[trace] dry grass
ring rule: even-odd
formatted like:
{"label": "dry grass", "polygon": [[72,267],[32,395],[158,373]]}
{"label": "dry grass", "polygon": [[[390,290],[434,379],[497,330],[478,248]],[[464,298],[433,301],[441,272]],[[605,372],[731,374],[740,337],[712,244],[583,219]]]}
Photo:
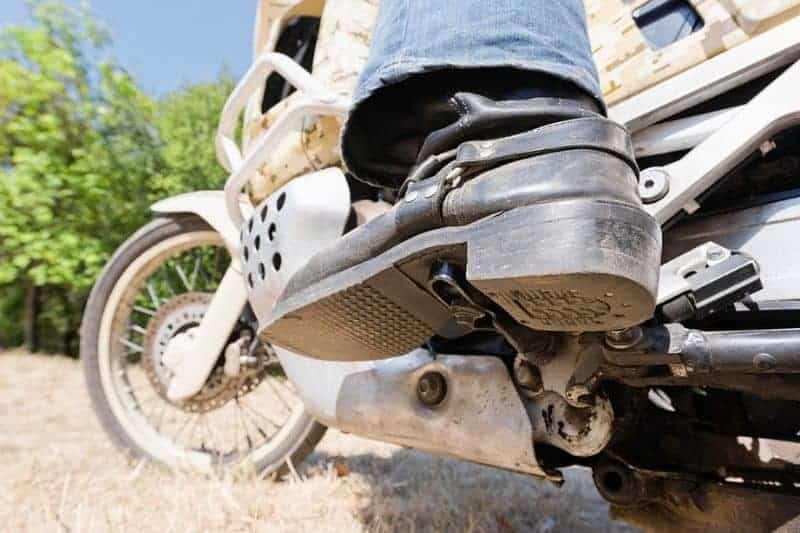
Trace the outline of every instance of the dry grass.
{"label": "dry grass", "polygon": [[0,353],[0,529],[6,531],[376,531],[631,531],[607,518],[607,507],[596,493],[586,472],[568,471],[568,482],[561,489],[534,479],[453,460],[439,458],[330,431],[306,465],[299,469],[302,481],[273,482],[254,479],[217,479],[170,472],[152,465],[128,461],[109,442],[94,419],[77,362],[63,358]]}

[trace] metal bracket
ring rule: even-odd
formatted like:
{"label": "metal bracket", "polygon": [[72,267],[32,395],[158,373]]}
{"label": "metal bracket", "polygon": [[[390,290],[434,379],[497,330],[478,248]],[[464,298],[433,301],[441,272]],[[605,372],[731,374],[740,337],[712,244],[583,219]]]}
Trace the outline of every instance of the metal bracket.
{"label": "metal bracket", "polygon": [[479,302],[480,293],[467,282],[463,270],[447,262],[443,262],[435,267],[429,281],[429,289],[432,294],[450,309],[458,325],[464,329],[464,333],[475,331],[491,331],[501,334],[520,356],[533,363],[545,362],[553,356],[555,344],[553,336],[547,333],[536,331],[520,325],[502,312],[489,309],[490,305],[484,305]]}
{"label": "metal bracket", "polygon": [[[761,289],[760,269],[755,259],[745,254],[733,252],[710,241],[674,259],[661,267],[659,290],[657,302],[659,306],[669,305],[683,296],[687,296],[683,311],[670,310],[671,315],[677,313],[682,316],[669,316],[670,321],[680,321],[689,318],[703,318],[730,304],[740,300],[746,296]],[[662,312],[668,314],[665,307]]]}
{"label": "metal bracket", "polygon": [[660,169],[668,176],[669,191],[659,200],[646,206],[646,210],[662,225],[682,210],[690,214],[699,208],[697,198],[752,153],[760,148],[764,142],[784,129],[800,122],[800,99],[797,95],[797,88],[800,84],[800,61],[789,68],[738,112],[727,124],[679,160]]}

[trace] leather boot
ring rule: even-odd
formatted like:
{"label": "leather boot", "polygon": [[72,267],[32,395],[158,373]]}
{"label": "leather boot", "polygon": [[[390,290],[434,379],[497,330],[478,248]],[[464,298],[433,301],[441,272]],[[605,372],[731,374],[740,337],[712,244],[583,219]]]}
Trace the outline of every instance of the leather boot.
{"label": "leather boot", "polygon": [[661,227],[643,209],[637,193],[638,170],[627,129],[607,119],[580,100],[549,97],[499,101],[472,93],[459,93],[450,98],[455,120],[426,136],[417,166],[406,180],[397,203],[389,212],[350,232],[331,247],[320,252],[292,278],[280,298],[270,323],[261,325],[260,336],[265,341],[323,360],[371,360],[404,354],[436,335],[452,338],[465,333],[465,315],[475,328],[487,317],[506,328],[562,332],[605,331],[633,326],[651,318],[655,306],[661,251]]}

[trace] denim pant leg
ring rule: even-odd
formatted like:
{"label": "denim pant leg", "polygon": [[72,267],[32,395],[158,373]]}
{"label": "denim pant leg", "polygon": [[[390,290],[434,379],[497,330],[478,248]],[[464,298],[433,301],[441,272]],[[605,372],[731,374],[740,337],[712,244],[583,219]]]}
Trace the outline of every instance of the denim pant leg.
{"label": "denim pant leg", "polygon": [[602,102],[602,94],[587,32],[583,0],[383,0],[378,14],[369,58],[355,90],[354,101],[356,105],[378,89],[406,79],[415,74],[446,68],[514,67],[522,70],[539,71],[571,81]]}
{"label": "denim pant leg", "polygon": [[[369,57],[355,88],[352,117],[356,116],[370,97],[383,89],[422,74],[454,69],[511,69],[545,74],[569,82],[595,98],[600,107],[604,107],[601,90],[588,36],[583,0],[382,0],[375,25]],[[352,133],[359,128],[361,120],[348,120],[343,138],[345,163],[355,172],[353,151],[347,149],[351,139],[364,136],[365,132]],[[396,118],[386,121],[385,128],[392,128],[397,122]],[[365,180],[376,182],[380,179]]]}

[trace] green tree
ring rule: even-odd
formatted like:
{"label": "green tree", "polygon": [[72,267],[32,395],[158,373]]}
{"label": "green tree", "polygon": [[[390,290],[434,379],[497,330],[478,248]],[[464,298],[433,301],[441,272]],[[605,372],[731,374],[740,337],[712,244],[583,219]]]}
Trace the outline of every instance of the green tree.
{"label": "green tree", "polygon": [[161,142],[161,151],[164,167],[154,181],[153,186],[158,195],[165,196],[196,190],[221,188],[227,176],[224,170],[218,163],[215,156],[214,139],[220,113],[226,99],[234,87],[234,82],[228,74],[223,73],[218,80],[212,83],[199,84],[186,87],[169,95],[158,104],[156,124]]}
{"label": "green tree", "polygon": [[[129,75],[111,60],[97,61],[108,44],[107,34],[94,22],[86,7],[73,8],[57,2],[32,2],[33,27],[10,27],[0,32],[0,298],[20,300],[19,291],[25,290],[28,343],[35,349],[36,320],[45,319],[44,328],[59,333],[60,342],[49,349],[74,349],[76,331],[85,294],[110,253],[123,239],[146,220],[153,189],[150,179],[164,170],[158,135],[152,126],[157,106],[139,90]],[[37,318],[37,310],[44,310],[44,315]]]}
{"label": "green tree", "polygon": [[71,7],[58,1],[30,0],[33,25],[0,30],[0,348],[17,345],[24,339],[30,348],[76,353],[79,321],[89,288],[114,249],[150,217],[148,205],[161,197],[193,190],[220,187],[226,175],[215,159],[213,141],[220,110],[234,83],[224,72],[216,82],[183,87],[160,101],[153,101],[139,89],[132,78],[115,61],[102,58],[109,45],[108,35],[94,19],[86,6]]}

